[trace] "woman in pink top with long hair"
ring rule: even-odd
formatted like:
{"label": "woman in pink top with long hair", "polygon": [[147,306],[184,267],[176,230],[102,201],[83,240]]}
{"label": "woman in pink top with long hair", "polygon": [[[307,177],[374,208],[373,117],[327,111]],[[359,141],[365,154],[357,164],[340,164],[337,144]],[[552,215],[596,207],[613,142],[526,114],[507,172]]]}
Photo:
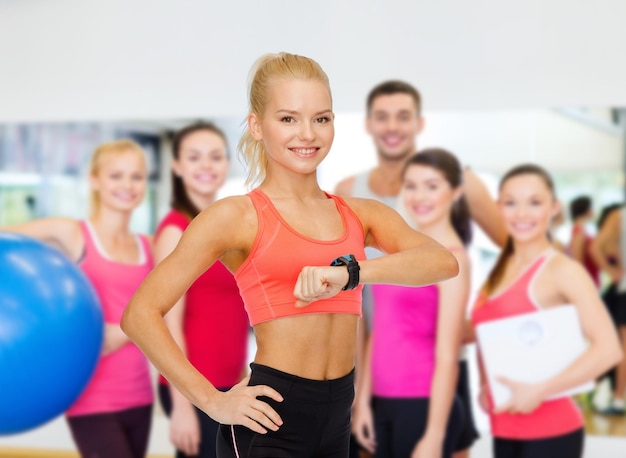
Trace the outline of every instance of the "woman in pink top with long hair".
{"label": "woman in pink top with long hair", "polygon": [[470,291],[470,266],[465,247],[471,240],[470,212],[463,196],[461,167],[455,156],[445,150],[433,148],[421,151],[408,159],[403,174],[402,200],[408,216],[420,231],[433,238],[453,252],[459,264],[459,273],[455,278],[433,285],[415,288],[392,285],[374,285],[372,289],[377,306],[374,311],[374,331],[370,337],[365,374],[358,388],[353,417],[353,431],[359,442],[377,457],[396,458],[424,458],[451,457],[468,415],[456,392],[463,321]]}
{"label": "woman in pink top with long hair", "polygon": [[[249,323],[237,285],[233,276],[221,262],[217,262],[194,282],[185,295],[165,317],[168,328],[193,365],[220,390],[228,390],[244,377]],[[212,123],[203,122],[186,126],[180,129],[173,138],[172,187],[171,211],[161,220],[155,235],[155,261],[159,262],[172,252],[192,219],[216,200],[219,189],[224,185],[230,165],[230,157],[225,133]],[[200,458],[212,458],[216,456],[216,437],[219,424],[193,405],[161,376],[158,389],[161,404],[170,418],[170,439],[178,451],[176,457],[196,456]]]}
{"label": "woman in pink top with long hair", "polygon": [[616,363],[622,356],[615,330],[593,282],[581,264],[554,249],[549,236],[550,222],[559,209],[551,176],[542,168],[533,164],[523,164],[512,169],[501,179],[499,191],[499,206],[509,234],[509,239],[480,293],[472,312],[473,325],[572,304],[576,307],[584,335],[589,343],[588,349],[562,372],[540,383],[522,383],[514,380],[502,379],[511,391],[511,397],[506,404],[496,409],[492,408],[489,387],[481,367],[481,405],[490,416],[495,458],[576,458],[582,456],[584,434],[582,417],[575,403],[568,397],[551,398],[559,393],[594,379]]}
{"label": "woman in pink top with long hair", "polygon": [[142,458],[146,455],[152,416],[153,392],[148,360],[122,331],[119,324],[126,304],[153,267],[150,242],[148,237],[131,233],[130,224],[132,213],[142,202],[145,194],[148,174],[146,158],[140,146],[129,140],[117,140],[100,145],[95,151],[90,161],[89,180],[91,192],[90,216],[84,221],[67,218],[46,218],[4,228],[37,238],[59,249],[69,258],[75,261],[91,282],[99,297],[105,321],[104,343],[100,360],[90,381],[75,403],[65,413],[74,440],[82,457]]}

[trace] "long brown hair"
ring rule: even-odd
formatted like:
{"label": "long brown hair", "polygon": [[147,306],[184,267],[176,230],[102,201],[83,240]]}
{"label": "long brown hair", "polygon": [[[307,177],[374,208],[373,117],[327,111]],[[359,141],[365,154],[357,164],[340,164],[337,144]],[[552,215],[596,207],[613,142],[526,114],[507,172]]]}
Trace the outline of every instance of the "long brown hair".
{"label": "long brown hair", "polygon": [[[226,157],[230,160],[230,155],[228,149],[228,142],[224,131],[211,122],[199,122],[186,126],[177,131],[172,140],[172,150],[174,159],[179,160],[180,154],[182,144],[187,137],[192,134],[199,131],[206,131],[214,133],[223,140],[226,150]],[[172,185],[171,208],[184,214],[191,220],[200,213],[201,209],[197,208],[188,195],[182,178],[176,175],[172,169],[171,175]]]}
{"label": "long brown hair", "polygon": [[[508,236],[505,246],[500,254],[485,283],[482,290],[487,295],[492,294],[499,284],[502,279],[507,261],[514,252],[514,245],[511,237]],[[508,171],[502,178],[499,185],[499,190],[501,190],[506,182],[512,178],[523,175],[534,175],[540,177],[549,189],[554,197],[556,193],[554,183],[549,173],[543,168],[536,164],[521,164]]]}

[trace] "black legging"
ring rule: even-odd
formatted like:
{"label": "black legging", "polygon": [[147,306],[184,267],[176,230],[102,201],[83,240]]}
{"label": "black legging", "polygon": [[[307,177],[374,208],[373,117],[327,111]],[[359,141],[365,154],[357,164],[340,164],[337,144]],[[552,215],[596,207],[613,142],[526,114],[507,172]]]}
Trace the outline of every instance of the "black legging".
{"label": "black legging", "polygon": [[74,441],[82,457],[97,458],[144,458],[146,455],[152,418],[152,405],[148,405],[114,412],[66,417]]}
{"label": "black legging", "polygon": [[[376,440],[376,458],[403,458],[410,457],[412,451],[423,435],[426,429],[428,418],[429,398],[388,398],[374,397],[373,401],[374,421]],[[451,457],[464,424],[464,411],[458,396],[455,396],[450,412],[444,441],[442,448],[442,457],[447,458]]]}
{"label": "black legging", "polygon": [[217,440],[217,453],[219,458],[347,458],[349,451],[350,425],[351,408],[354,397],[354,371],[339,379],[318,381],[307,379],[288,374],[271,368],[253,363],[249,385],[267,385],[278,391],[284,398],[283,402],[277,402],[265,397],[258,397],[272,406],[281,417],[283,424],[277,432],[269,431],[265,434],[258,434],[243,426],[220,425]]}
{"label": "black legging", "polygon": [[544,439],[526,440],[518,440],[494,438],[494,458],[582,458],[584,438],[584,432],[582,428],[570,433],[554,437]]}

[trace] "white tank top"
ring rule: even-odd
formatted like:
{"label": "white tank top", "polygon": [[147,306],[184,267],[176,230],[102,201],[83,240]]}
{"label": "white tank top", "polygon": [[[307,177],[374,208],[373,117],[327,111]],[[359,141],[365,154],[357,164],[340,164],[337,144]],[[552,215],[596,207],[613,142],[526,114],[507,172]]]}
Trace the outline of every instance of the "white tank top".
{"label": "white tank top", "polygon": [[[387,205],[388,206],[395,209],[398,200],[398,196],[380,196],[372,192],[369,186],[369,179],[371,171],[370,169],[355,176],[352,192],[352,197],[364,198],[376,200]],[[372,259],[381,256],[382,252],[376,249],[370,247],[366,247],[365,252],[368,259]]]}
{"label": "white tank top", "polygon": [[398,196],[387,196],[383,197],[373,193],[369,187],[369,178],[372,171],[366,171],[355,176],[352,192],[352,196],[355,197],[373,199],[384,203],[393,209],[396,205]]}

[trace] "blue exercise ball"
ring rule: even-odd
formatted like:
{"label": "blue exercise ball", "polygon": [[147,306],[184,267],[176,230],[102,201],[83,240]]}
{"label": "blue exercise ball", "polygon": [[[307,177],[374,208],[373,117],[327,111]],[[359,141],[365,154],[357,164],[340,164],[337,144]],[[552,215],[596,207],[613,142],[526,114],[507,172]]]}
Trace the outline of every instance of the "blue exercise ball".
{"label": "blue exercise ball", "polygon": [[103,338],[103,317],[98,298],[91,284],[79,268],[59,251],[33,238],[7,232],[0,232],[0,434],[10,434],[34,428],[58,416],[73,404],[87,384],[98,362]]}

